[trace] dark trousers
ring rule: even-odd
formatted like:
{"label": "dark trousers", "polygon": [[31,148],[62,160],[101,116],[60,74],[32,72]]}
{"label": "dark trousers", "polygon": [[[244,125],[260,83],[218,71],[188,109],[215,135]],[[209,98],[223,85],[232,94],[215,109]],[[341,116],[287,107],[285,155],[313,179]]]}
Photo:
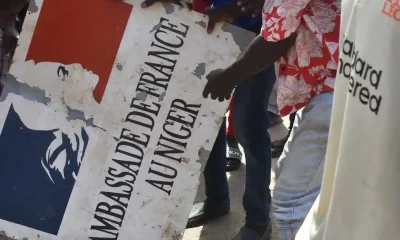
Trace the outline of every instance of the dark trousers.
{"label": "dark trousers", "polygon": [[[245,191],[243,199],[243,205],[246,212],[246,223],[248,226],[263,227],[267,227],[269,220],[269,213],[271,201],[271,197],[269,187],[270,183],[271,163],[271,140],[268,132],[269,122],[269,117],[267,113],[268,101],[275,82],[275,72],[274,67],[272,67],[255,75],[238,86],[235,92],[235,96],[233,118],[234,129],[238,142],[242,145],[246,159],[246,176]],[[225,171],[226,167],[226,143],[225,122],[224,122],[215,143],[206,167],[204,173],[206,184],[206,189],[207,201],[219,203],[222,205],[229,204],[229,190]]]}

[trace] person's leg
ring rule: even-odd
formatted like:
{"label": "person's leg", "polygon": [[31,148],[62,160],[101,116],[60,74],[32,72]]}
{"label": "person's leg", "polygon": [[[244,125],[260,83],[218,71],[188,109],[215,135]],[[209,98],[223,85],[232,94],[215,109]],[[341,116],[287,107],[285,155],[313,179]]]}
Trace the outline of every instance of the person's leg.
{"label": "person's leg", "polygon": [[294,122],[293,129],[285,147],[284,151],[279,159],[275,173],[276,177],[276,184],[273,193],[272,207],[278,230],[279,240],[289,240],[304,219],[318,195],[320,190],[328,137],[332,103],[333,92],[320,94],[314,97],[306,107],[298,111]]}
{"label": "person's leg", "polygon": [[206,222],[206,221],[221,217],[229,213],[230,207],[229,189],[226,174],[226,122],[224,120],[216,139],[205,168],[204,171],[206,198],[206,202],[195,203],[190,214],[187,228],[200,226]]}
{"label": "person's leg", "polygon": [[228,121],[228,125],[226,134],[227,136],[227,160],[226,171],[232,171],[236,170],[240,167],[241,163],[242,154],[239,148],[239,145],[236,139],[234,131],[233,120],[233,112],[234,95],[233,96],[231,100],[229,108]]}
{"label": "person's leg", "polygon": [[225,171],[226,165],[226,121],[224,120],[222,124],[209,158],[204,171],[205,182],[205,186],[207,201],[219,203],[224,201],[224,203],[229,202],[229,190],[228,183]]}
{"label": "person's leg", "polygon": [[268,106],[267,104],[269,118],[270,124],[269,122],[269,127],[272,127],[278,124],[283,122],[283,120],[280,114],[279,109],[277,105],[277,85],[276,82],[272,90],[272,91],[268,100]]}
{"label": "person's leg", "polygon": [[290,114],[289,118],[290,120],[290,124],[288,130],[289,130],[287,135],[284,137],[280,139],[273,142],[272,141],[271,148],[272,158],[278,157],[282,154],[284,147],[287,141],[288,140],[292,130],[296,114],[296,112],[295,112],[291,114]]}
{"label": "person's leg", "polygon": [[271,199],[269,186],[270,184],[271,162],[271,140],[268,132],[269,122],[269,117],[267,113],[267,105],[269,97],[275,82],[275,74],[274,67],[272,67],[252,77],[238,86],[235,92],[234,113],[234,127],[237,139],[243,148],[246,160],[246,176],[245,191],[243,199],[243,205],[246,212],[246,227],[255,230],[260,236],[265,231],[269,223],[269,215]]}
{"label": "person's leg", "polygon": [[280,115],[280,113],[277,104],[277,85],[279,85],[275,83],[270,95],[270,97],[268,101],[268,112],[270,112],[276,115]]}

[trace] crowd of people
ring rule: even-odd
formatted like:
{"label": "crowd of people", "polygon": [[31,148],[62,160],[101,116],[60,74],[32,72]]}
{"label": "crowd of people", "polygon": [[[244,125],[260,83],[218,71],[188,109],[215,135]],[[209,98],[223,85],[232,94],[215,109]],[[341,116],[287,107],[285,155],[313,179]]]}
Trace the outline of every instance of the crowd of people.
{"label": "crowd of people", "polygon": [[[400,230],[397,226],[400,222],[400,189],[398,185],[400,178],[400,151],[396,143],[400,132],[396,126],[400,116],[394,105],[400,97],[398,93],[400,70],[396,67],[400,61],[400,1],[393,0],[192,0],[193,10],[210,16],[207,32],[211,33],[216,22],[225,21],[254,32],[258,35],[240,57],[226,69],[210,74],[202,96],[221,101],[229,99],[234,91],[229,110],[229,127],[223,122],[204,171],[207,199],[203,202],[194,204],[187,224],[188,228],[202,225],[213,219],[227,215],[230,210],[229,190],[226,172],[238,169],[242,158],[239,145],[243,148],[246,165],[246,174],[243,204],[246,214],[245,224],[233,240],[270,240],[271,226],[270,211],[274,217],[279,240],[324,240],[399,239]],[[23,0],[0,0],[0,26],[2,30],[1,77],[6,73],[20,28],[21,16],[16,16],[27,3]],[[272,143],[267,128],[282,122],[285,115],[290,115],[290,126],[288,136]],[[274,189],[270,191],[272,157],[280,157],[275,171],[276,183]],[[141,7],[146,8],[157,2],[181,3],[175,0],[146,0]],[[378,96],[379,101],[372,101],[372,96]],[[379,74],[372,75],[371,69]]]}

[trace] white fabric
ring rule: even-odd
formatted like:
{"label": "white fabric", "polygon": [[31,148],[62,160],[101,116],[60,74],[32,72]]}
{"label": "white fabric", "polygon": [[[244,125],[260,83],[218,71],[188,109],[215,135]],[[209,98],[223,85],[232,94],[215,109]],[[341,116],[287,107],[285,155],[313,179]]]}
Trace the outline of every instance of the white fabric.
{"label": "white fabric", "polygon": [[[296,236],[296,240],[400,240],[400,147],[399,143],[400,131],[400,113],[398,105],[400,101],[400,0],[342,0],[341,54],[337,77],[325,168],[321,193]],[[355,65],[351,68],[353,61]]]}

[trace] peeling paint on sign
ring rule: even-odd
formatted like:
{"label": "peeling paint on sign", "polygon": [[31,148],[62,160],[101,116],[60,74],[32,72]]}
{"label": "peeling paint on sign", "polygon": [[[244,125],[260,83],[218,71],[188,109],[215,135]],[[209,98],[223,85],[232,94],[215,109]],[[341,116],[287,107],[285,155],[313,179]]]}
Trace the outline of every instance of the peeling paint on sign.
{"label": "peeling paint on sign", "polygon": [[249,44],[249,41],[252,41],[254,38],[254,33],[250,32],[245,32],[245,33],[240,29],[230,24],[223,24],[222,27],[222,31],[231,33],[232,37],[235,42],[239,47],[242,52],[246,49]]}
{"label": "peeling paint on sign", "polygon": [[34,13],[38,12],[39,9],[37,5],[36,4],[35,0],[31,0],[31,4],[29,6],[28,10],[30,13]]}
{"label": "peeling paint on sign", "polygon": [[123,65],[121,63],[117,63],[116,66],[116,68],[120,71],[124,70],[123,69]]}
{"label": "peeling paint on sign", "polygon": [[163,6],[165,10],[166,14],[171,14],[175,12],[175,5],[171,3],[162,3]]}
{"label": "peeling paint on sign", "polygon": [[194,74],[197,78],[201,79],[201,78],[205,73],[205,71],[206,63],[199,63],[193,73],[193,76]]}
{"label": "peeling paint on sign", "polygon": [[201,147],[198,152],[198,157],[199,155],[200,162],[205,162],[207,161],[209,157],[211,152],[207,150],[202,147]]}
{"label": "peeling paint on sign", "polygon": [[206,29],[207,23],[206,21],[202,20],[196,22],[195,23],[205,29]]}
{"label": "peeling paint on sign", "polygon": [[37,102],[46,105],[50,102],[50,98],[46,97],[46,95],[45,90],[43,90],[37,87],[32,87],[25,83],[21,83],[11,74],[7,74],[6,79],[7,79],[7,83],[4,87],[4,88],[0,97],[1,102],[5,100],[10,93],[18,94],[28,100]]}
{"label": "peeling paint on sign", "polygon": [[152,33],[160,29],[161,27],[161,23],[159,23],[155,25],[154,26],[150,31],[150,33]]}

